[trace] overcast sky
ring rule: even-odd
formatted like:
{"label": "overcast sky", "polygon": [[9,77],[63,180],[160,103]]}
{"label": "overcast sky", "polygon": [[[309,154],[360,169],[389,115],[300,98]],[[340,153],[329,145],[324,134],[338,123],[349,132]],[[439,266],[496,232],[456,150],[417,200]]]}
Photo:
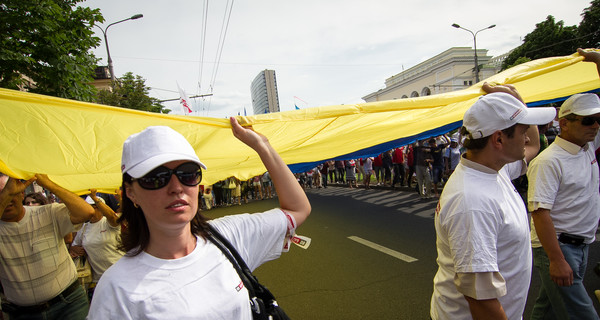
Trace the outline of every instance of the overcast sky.
{"label": "overcast sky", "polygon": [[[264,69],[275,69],[281,111],[294,110],[296,105],[300,108],[365,102],[360,98],[384,87],[385,79],[453,47],[473,47],[473,36],[466,31],[450,27],[454,22],[474,32],[496,23],[495,28],[479,32],[476,45],[493,56],[502,54],[519,45],[522,39],[550,14],[568,25],[578,25],[584,8],[589,6],[590,0],[527,0],[523,1],[439,0],[420,1],[386,0],[269,0],[235,0],[230,13],[231,1],[216,0],[88,0],[78,5],[100,9],[106,21],[101,26],[141,13],[143,18],[111,26],[107,34],[116,77],[128,72],[142,76],[151,90],[150,95],[159,99],[178,98],[177,83],[185,90],[188,96],[212,93],[212,97],[192,99],[196,115],[222,118],[243,113],[253,115],[249,84]],[[103,42],[94,51],[101,64],[106,65],[106,48],[100,29],[94,28]],[[176,114],[182,114],[182,107],[177,101],[163,103]],[[217,50],[223,24],[227,27],[220,57]],[[203,19],[205,4],[208,8],[208,19]],[[203,23],[206,27],[203,46]]]}

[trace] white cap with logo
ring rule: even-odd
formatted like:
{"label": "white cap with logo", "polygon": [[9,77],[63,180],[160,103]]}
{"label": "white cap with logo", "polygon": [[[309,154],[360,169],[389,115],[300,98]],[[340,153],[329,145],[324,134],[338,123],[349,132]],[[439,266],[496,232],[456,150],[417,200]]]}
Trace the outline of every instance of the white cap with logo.
{"label": "white cap with logo", "polygon": [[570,114],[573,114],[581,116],[587,116],[595,114],[600,113],[600,101],[599,97],[595,94],[591,93],[585,93],[581,94],[575,94],[570,97],[564,102],[560,108],[559,113],[559,119]]}
{"label": "white cap with logo", "polygon": [[556,110],[551,107],[527,108],[520,100],[507,93],[497,92],[484,95],[465,112],[463,120],[463,125],[470,134],[470,139],[477,139],[489,136],[497,131],[506,129],[516,124],[535,125],[541,125],[546,124],[552,121],[556,114]]}
{"label": "white cap with logo", "polygon": [[140,178],[155,168],[167,162],[179,160],[188,160],[196,163],[206,170],[206,166],[200,161],[191,145],[181,134],[169,127],[165,126],[151,126],[138,133],[133,134],[127,138],[123,145],[122,161],[121,170],[134,178]]}

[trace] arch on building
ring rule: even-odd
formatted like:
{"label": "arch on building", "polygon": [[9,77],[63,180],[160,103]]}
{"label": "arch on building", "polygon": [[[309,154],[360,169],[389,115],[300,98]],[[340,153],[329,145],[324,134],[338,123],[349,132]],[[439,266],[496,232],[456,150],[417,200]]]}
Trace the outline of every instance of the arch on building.
{"label": "arch on building", "polygon": [[431,91],[429,87],[424,87],[421,92],[421,96],[427,96],[431,95]]}
{"label": "arch on building", "polygon": [[406,99],[409,97],[406,95],[402,95],[401,99]]}
{"label": "arch on building", "polygon": [[419,93],[415,91],[414,90],[411,94],[411,98],[414,97],[419,97]]}

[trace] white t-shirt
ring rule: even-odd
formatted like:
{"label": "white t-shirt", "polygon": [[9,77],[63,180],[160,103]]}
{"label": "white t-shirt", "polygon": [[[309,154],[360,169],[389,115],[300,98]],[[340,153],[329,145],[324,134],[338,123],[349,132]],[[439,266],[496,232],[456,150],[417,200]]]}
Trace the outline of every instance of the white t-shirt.
{"label": "white t-shirt", "polygon": [[[582,148],[558,136],[552,144],[538,155],[531,163],[528,173],[529,186],[528,191],[528,204],[531,212],[539,208],[549,209],[551,217],[557,236],[561,233],[567,233],[586,237],[584,243],[590,244],[594,241],[600,215],[599,170],[595,155],[595,150],[600,144],[600,133],[594,141]],[[532,248],[541,247],[532,219],[531,224],[531,230]]]}
{"label": "white t-shirt", "polygon": [[55,297],[77,279],[77,272],[64,242],[64,236],[73,231],[74,227],[70,219],[69,211],[64,204],[52,204],[40,206],[25,206],[25,216],[18,222],[5,222],[0,220],[0,271],[0,278],[7,300],[21,306],[27,306],[43,303]]}
{"label": "white t-shirt", "polygon": [[85,250],[93,272],[93,281],[97,282],[105,271],[107,269],[122,257],[124,253],[118,249],[120,233],[120,226],[113,227],[108,222],[105,216],[95,223],[87,222],[81,227],[73,241],[72,245],[83,246]]}
{"label": "white t-shirt", "polygon": [[365,159],[364,164],[364,168],[365,172],[371,172],[373,169],[373,159],[370,157],[369,157]]}
{"label": "white t-shirt", "polygon": [[[187,256],[177,259],[160,259],[143,252],[133,257],[125,256],[106,271],[96,287],[90,309],[88,319],[225,319],[252,319],[248,293],[237,273],[229,261],[215,245],[198,237],[196,248]],[[212,225],[230,241],[244,259],[252,271],[264,262],[278,258],[281,253],[287,228],[287,220],[284,213],[278,208],[262,213],[229,216],[210,221]]]}
{"label": "white t-shirt", "polygon": [[439,268],[434,278],[434,292],[432,297],[430,314],[432,319],[472,319],[467,301],[462,293],[458,292],[454,280],[456,273],[499,272],[505,280],[507,294],[498,298],[509,319],[521,319],[525,305],[530,281],[531,267],[531,254],[527,212],[523,200],[510,181],[525,172],[526,167],[523,160],[507,164],[498,172],[461,157],[461,161],[443,190],[435,215],[435,226],[437,237],[438,264]]}
{"label": "white t-shirt", "polygon": [[459,147],[457,146],[456,148],[448,147],[446,149],[444,155],[445,158],[449,158],[450,166],[450,170],[455,170],[456,167],[460,161],[461,155]]}

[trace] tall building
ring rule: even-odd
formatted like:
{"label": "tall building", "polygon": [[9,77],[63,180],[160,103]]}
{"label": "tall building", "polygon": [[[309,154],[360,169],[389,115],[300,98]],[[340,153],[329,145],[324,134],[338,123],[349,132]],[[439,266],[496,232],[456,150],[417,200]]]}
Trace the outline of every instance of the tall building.
{"label": "tall building", "polygon": [[278,112],[280,111],[278,96],[277,86],[276,82],[275,71],[266,69],[258,74],[252,82],[251,87],[251,94],[253,109],[255,115],[267,113]]}

